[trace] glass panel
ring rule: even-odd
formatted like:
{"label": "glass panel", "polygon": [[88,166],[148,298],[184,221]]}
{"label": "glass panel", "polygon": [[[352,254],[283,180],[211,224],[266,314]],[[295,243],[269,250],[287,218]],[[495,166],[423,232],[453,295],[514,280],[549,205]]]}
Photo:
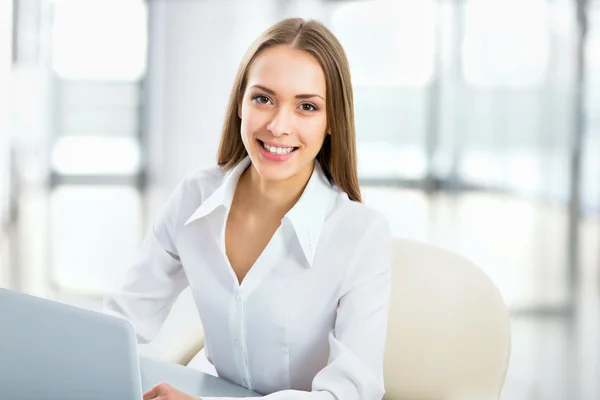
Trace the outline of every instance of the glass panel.
{"label": "glass panel", "polygon": [[134,108],[138,107],[140,100],[140,85],[136,82],[84,81],[60,81],[61,86],[58,99],[61,104],[67,107],[74,105],[79,106],[84,105],[90,107],[111,107]]}
{"label": "glass panel", "polygon": [[61,78],[68,79],[138,80],[144,75],[147,43],[146,18],[146,4],[140,0],[63,0],[55,3],[55,8],[52,33],[52,64],[55,71]]}
{"label": "glass panel", "polygon": [[422,86],[428,83],[432,77],[434,66],[436,6],[434,0],[380,0],[364,2],[346,2],[336,7],[332,15],[331,26],[346,51],[352,70],[353,83],[358,86]]}
{"label": "glass panel", "polygon": [[[560,0],[550,3],[540,0],[526,2],[490,0],[470,0],[465,10],[465,35],[463,45],[463,73],[468,85],[462,90],[457,117],[455,133],[461,148],[456,156],[457,172],[462,180],[485,187],[505,189],[524,195],[563,201],[568,199],[569,163],[573,118],[575,71],[575,27],[569,18],[574,18],[573,7]],[[442,125],[442,136],[446,128]]]}
{"label": "glass panel", "polygon": [[138,110],[133,108],[99,107],[71,106],[60,111],[60,117],[58,134],[67,136],[79,134],[88,135],[119,136],[135,136],[138,132]]}
{"label": "glass panel", "polygon": [[466,5],[465,18],[465,37],[463,45],[463,58],[464,74],[468,83],[481,86],[492,85],[511,86],[538,85],[544,83],[549,55],[547,0],[469,0]]}
{"label": "glass panel", "polygon": [[[596,293],[600,278],[600,141],[600,1],[595,0],[590,2],[589,9],[589,27],[586,51],[586,106],[587,128],[583,144],[582,188],[582,211],[583,217],[581,225],[581,261],[583,272],[583,284],[586,289],[592,289],[591,293]],[[590,358],[590,363],[596,362],[599,366],[597,359]]]}
{"label": "glass panel", "polygon": [[101,294],[112,288],[124,270],[133,259],[141,240],[141,205],[139,193],[133,188],[122,187],[64,186],[52,191],[50,198],[50,230],[52,278],[61,288],[75,291],[80,293]]}
{"label": "glass panel", "polygon": [[361,178],[398,178],[419,179],[426,174],[427,164],[423,150],[427,105],[427,86],[433,77],[436,30],[436,2],[432,0],[415,2],[408,0],[381,0],[365,2],[342,2],[332,8],[331,28],[345,48],[351,66],[354,91],[359,162],[359,174]]}
{"label": "glass panel", "polygon": [[426,175],[427,165],[423,149],[424,136],[426,120],[427,94],[425,90],[414,88],[384,87],[364,87],[358,86],[354,88],[356,116],[356,124],[359,159],[359,174],[361,178],[396,178],[419,179]]}
{"label": "glass panel", "polygon": [[[2,249],[2,225],[8,220],[8,207],[10,194],[9,175],[9,150],[10,146],[9,135],[9,106],[11,102],[9,90],[0,90],[0,256],[3,254]],[[0,88],[9,88],[12,57],[11,47],[12,33],[12,2],[0,2]],[[0,259],[0,273],[3,265]],[[2,282],[0,279],[0,286]]]}
{"label": "glass panel", "polygon": [[136,173],[139,169],[140,161],[139,147],[136,138],[118,137],[97,137],[67,136],[59,139],[54,146],[51,159],[53,171],[65,175],[101,175],[106,174],[127,175]]}
{"label": "glass panel", "polygon": [[600,216],[600,1],[594,1],[590,3],[589,16],[589,28],[586,51],[586,76],[588,84],[586,88],[586,107],[587,129],[583,146],[584,150],[583,182],[582,188],[584,192],[582,196],[584,212]]}
{"label": "glass panel", "polygon": [[417,190],[373,187],[364,187],[363,192],[366,204],[383,212],[390,221],[393,235],[397,237],[408,238],[435,244],[467,256],[486,272],[499,288],[508,306],[512,309],[532,307],[561,307],[568,298],[567,288],[564,283],[566,252],[566,215],[562,208],[545,205],[508,195],[481,192],[441,193],[432,198]]}

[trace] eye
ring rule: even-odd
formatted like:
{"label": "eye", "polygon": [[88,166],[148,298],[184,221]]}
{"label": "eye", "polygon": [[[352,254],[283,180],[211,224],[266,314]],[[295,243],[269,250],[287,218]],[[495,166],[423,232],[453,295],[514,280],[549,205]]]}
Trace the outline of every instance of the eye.
{"label": "eye", "polygon": [[300,107],[302,110],[303,111],[309,112],[313,112],[318,110],[318,108],[312,104],[308,103],[304,103],[300,105]]}
{"label": "eye", "polygon": [[267,96],[261,95],[257,95],[253,97],[252,96],[252,100],[259,103],[260,104],[267,104],[271,101]]}

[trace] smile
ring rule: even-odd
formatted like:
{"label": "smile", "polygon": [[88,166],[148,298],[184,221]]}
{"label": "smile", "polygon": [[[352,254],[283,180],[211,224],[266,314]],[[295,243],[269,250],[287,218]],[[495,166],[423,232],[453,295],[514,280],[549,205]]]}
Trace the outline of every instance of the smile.
{"label": "smile", "polygon": [[269,145],[259,140],[259,141],[263,148],[269,152],[269,153],[277,155],[286,155],[296,150],[298,148],[296,147],[278,147]]}

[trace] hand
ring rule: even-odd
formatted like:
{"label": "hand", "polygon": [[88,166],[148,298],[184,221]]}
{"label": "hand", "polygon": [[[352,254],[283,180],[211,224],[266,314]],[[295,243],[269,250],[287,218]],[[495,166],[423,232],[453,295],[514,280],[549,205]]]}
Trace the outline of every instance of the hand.
{"label": "hand", "polygon": [[143,395],[143,400],[201,400],[201,399],[190,396],[176,389],[165,383],[161,383],[150,390]]}

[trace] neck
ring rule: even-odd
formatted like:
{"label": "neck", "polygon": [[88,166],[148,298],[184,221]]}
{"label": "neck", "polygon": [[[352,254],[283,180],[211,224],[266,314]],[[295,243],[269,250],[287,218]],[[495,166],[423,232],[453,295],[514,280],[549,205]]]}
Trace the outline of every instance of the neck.
{"label": "neck", "polygon": [[301,196],[310,178],[314,168],[314,164],[297,173],[297,174],[283,181],[270,181],[260,176],[252,164],[241,176],[240,181],[244,188],[245,197],[248,205],[254,210],[260,212],[272,213],[275,212],[283,215],[291,209]]}

